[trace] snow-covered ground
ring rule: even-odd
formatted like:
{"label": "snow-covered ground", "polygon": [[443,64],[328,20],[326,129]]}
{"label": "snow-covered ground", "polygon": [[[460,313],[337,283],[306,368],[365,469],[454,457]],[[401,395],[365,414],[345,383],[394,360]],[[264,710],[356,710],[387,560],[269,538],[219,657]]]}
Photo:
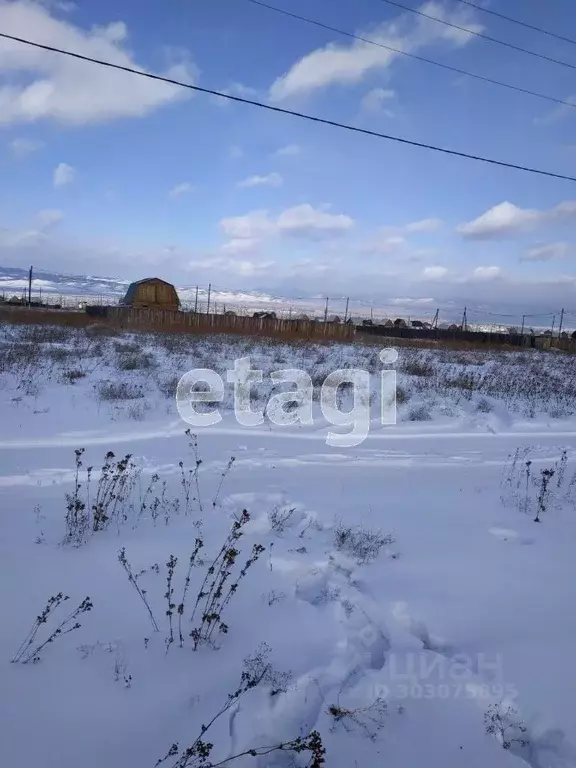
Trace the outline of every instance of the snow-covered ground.
{"label": "snow-covered ground", "polygon": [[[3,767],[90,768],[150,768],[167,755],[161,766],[320,766],[322,757],[309,735],[319,733],[329,768],[438,766],[442,768],[529,765],[535,768],[576,767],[575,687],[576,586],[576,359],[560,354],[398,350],[398,425],[380,424],[377,389],[383,364],[377,346],[298,344],[220,337],[109,335],[102,329],[75,330],[3,326],[0,338],[0,659],[0,763]],[[213,368],[221,373],[246,356],[265,373],[253,399],[255,410],[276,392],[268,373],[282,368],[304,368],[314,382],[313,427],[238,426],[227,389],[218,425],[186,435],[173,398],[180,375],[193,368]],[[317,396],[327,373],[346,367],[362,368],[371,374],[371,426],[367,440],[352,448],[330,448]],[[340,396],[343,411],[353,405],[347,389]],[[26,638],[37,616],[41,619],[29,645]],[[36,651],[69,616],[53,641]]]}

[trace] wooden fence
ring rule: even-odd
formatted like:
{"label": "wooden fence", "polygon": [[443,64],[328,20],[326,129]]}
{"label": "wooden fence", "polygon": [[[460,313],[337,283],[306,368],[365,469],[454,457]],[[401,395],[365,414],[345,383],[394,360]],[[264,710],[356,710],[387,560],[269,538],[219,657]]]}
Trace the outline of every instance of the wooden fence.
{"label": "wooden fence", "polygon": [[94,318],[89,317],[84,311],[73,311],[30,307],[0,306],[0,323],[31,325],[60,325],[74,327],[84,327],[94,324]]}
{"label": "wooden fence", "polygon": [[381,326],[360,326],[356,329],[363,334],[408,340],[413,339],[433,341],[460,342],[498,346],[508,346],[545,349],[556,348],[567,352],[576,353],[576,339],[569,338],[552,338],[548,336],[534,336],[527,334],[511,334],[471,331],[466,331],[455,329],[423,329]]}
{"label": "wooden fence", "polygon": [[356,326],[349,324],[326,323],[309,320],[297,320],[251,317],[223,314],[205,314],[156,309],[113,306],[88,306],[85,313],[94,320],[99,320],[125,330],[144,330],[162,332],[232,333],[253,336],[281,336],[295,338],[310,338],[344,340],[352,340],[356,333]]}

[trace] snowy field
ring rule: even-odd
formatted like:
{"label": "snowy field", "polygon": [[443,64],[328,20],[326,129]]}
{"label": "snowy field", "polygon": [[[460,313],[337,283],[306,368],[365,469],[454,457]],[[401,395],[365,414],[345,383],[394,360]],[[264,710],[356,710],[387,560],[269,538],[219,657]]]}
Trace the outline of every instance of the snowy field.
{"label": "snowy field", "polygon": [[[378,346],[299,344],[221,337],[113,335],[98,326],[87,330],[7,326],[0,329],[0,657],[0,765],[6,768],[152,768],[328,766],[332,768],[430,766],[568,768],[576,765],[576,557],[576,358],[559,353],[399,349],[397,425],[382,426],[378,410],[381,363]],[[254,408],[263,408],[278,389],[268,374],[287,367],[307,370],[314,385],[313,426],[238,425],[229,388],[219,406],[222,420],[212,428],[188,429],[176,410],[175,393],[179,376],[196,367],[223,372],[247,356],[265,374],[253,394]],[[322,418],[318,387],[335,368],[367,370],[371,378],[369,437],[353,448],[330,447],[326,433],[339,430]],[[343,412],[354,406],[350,387],[336,393]]]}

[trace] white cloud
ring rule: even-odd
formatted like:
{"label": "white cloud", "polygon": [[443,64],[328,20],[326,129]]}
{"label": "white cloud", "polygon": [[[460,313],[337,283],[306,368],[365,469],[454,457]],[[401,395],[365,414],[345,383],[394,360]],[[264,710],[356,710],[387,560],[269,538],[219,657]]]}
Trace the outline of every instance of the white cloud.
{"label": "white cloud", "polygon": [[258,247],[261,242],[261,238],[253,237],[255,238],[233,238],[222,246],[220,250],[224,253],[231,255],[236,255],[253,251]]}
{"label": "white cloud", "polygon": [[268,186],[277,187],[282,185],[283,179],[281,175],[275,172],[273,172],[265,176],[253,175],[237,183],[237,187],[248,188],[259,186]]}
{"label": "white cloud", "polygon": [[272,236],[298,236],[314,238],[325,237],[330,237],[347,232],[354,226],[354,219],[344,214],[333,214],[314,208],[309,204],[303,204],[282,211],[277,218],[271,218],[266,210],[257,210],[242,216],[226,218],[220,221],[220,225],[225,234],[233,240],[238,239],[261,239]]}
{"label": "white cloud", "polygon": [[226,235],[233,239],[252,239],[256,238],[260,239],[265,236],[274,232],[274,224],[269,220],[267,211],[263,210],[255,210],[243,216],[225,218],[220,221],[220,226]]}
{"label": "white cloud", "polygon": [[487,280],[496,278],[501,276],[502,271],[500,267],[494,266],[480,266],[475,268],[472,275],[473,279]]}
{"label": "white cloud", "polygon": [[62,12],[70,13],[76,10],[77,6],[75,2],[71,2],[68,0],[38,0],[41,4],[49,8],[52,7]]}
{"label": "white cloud", "polygon": [[[309,94],[316,90],[335,84],[351,84],[358,83],[371,72],[388,68],[399,55],[393,51],[359,41],[348,44],[329,44],[306,55],[295,63],[284,75],[275,80],[270,89],[269,96],[272,101],[279,102],[291,97]],[[369,31],[360,31],[360,35],[380,44],[411,53],[434,44],[448,43],[459,46],[466,44],[473,36],[467,33],[419,16],[415,22],[413,15],[406,13]],[[484,28],[474,21],[474,13],[467,7],[449,8],[433,0],[420,6],[420,10],[445,20],[465,26],[474,31],[480,32]]]}
{"label": "white cloud", "polygon": [[459,225],[457,231],[465,237],[471,239],[486,239],[506,236],[529,230],[542,225],[557,221],[561,222],[576,218],[576,201],[565,201],[548,210],[528,209],[522,209],[507,201],[506,201],[493,207],[473,221]]}
{"label": "white cloud", "polygon": [[426,279],[441,279],[445,277],[449,274],[449,270],[445,267],[441,266],[432,266],[424,269],[421,275]]}
{"label": "white cloud", "polygon": [[23,138],[15,138],[9,143],[9,147],[13,155],[19,158],[23,157],[41,149],[44,145],[44,143],[40,141]]}
{"label": "white cloud", "polygon": [[520,261],[548,261],[566,257],[570,248],[569,244],[565,242],[555,242],[555,243],[535,245],[520,257]]}
{"label": "white cloud", "polygon": [[396,253],[403,250],[407,244],[405,238],[400,235],[392,235],[380,238],[376,238],[368,241],[361,249],[363,253],[372,254],[386,255]]}
{"label": "white cloud", "polygon": [[[544,126],[553,124],[562,120],[571,115],[576,115],[576,96],[572,95],[563,100],[568,104],[560,104],[553,109],[546,115],[534,118],[534,124]],[[568,106],[571,104],[575,106]]]}
{"label": "white cloud", "polygon": [[68,185],[74,181],[76,174],[76,170],[71,166],[65,163],[61,163],[54,169],[53,180],[53,184],[55,188],[57,188]]}
{"label": "white cloud", "polygon": [[310,204],[303,204],[283,211],[278,218],[277,225],[280,232],[295,235],[310,236],[314,234],[331,235],[343,233],[351,229],[354,225],[354,220],[349,216],[342,214],[334,214],[315,209]]}
{"label": "white cloud", "polygon": [[[0,124],[31,123],[48,119],[69,126],[110,121],[118,118],[142,116],[164,105],[187,96],[190,92],[178,87],[84,62],[3,39],[0,48],[0,72],[9,78],[8,83],[0,88]],[[128,33],[124,23],[119,21],[86,30],[51,15],[51,9],[26,0],[0,0],[0,29],[10,34],[45,42],[54,46],[143,71],[125,46]],[[197,74],[188,59],[173,64],[164,74],[192,83]]]}
{"label": "white cloud", "polygon": [[45,228],[53,226],[64,218],[64,215],[62,211],[53,209],[46,209],[38,212],[37,217],[38,221],[40,222],[41,226]]}
{"label": "white cloud", "polygon": [[270,261],[261,262],[261,261],[244,260],[219,256],[209,256],[204,258],[195,260],[188,262],[188,267],[194,269],[204,269],[212,271],[214,270],[231,274],[247,277],[262,275],[269,273],[274,266],[274,262]]}
{"label": "white cloud", "polygon": [[[225,88],[219,89],[221,93],[250,100],[256,100],[259,96],[259,92],[254,88],[238,82],[235,82]],[[234,101],[220,96],[212,95],[209,100],[215,105],[221,107],[227,107],[233,105]]]}
{"label": "white cloud", "polygon": [[362,99],[361,106],[364,111],[371,112],[382,112],[388,116],[393,116],[394,113],[389,109],[384,109],[385,104],[395,98],[396,94],[394,90],[379,88],[374,88],[367,93]]}
{"label": "white cloud", "polygon": [[299,154],[301,150],[299,146],[294,144],[290,144],[280,148],[273,154],[276,156],[295,156]]}
{"label": "white cloud", "polygon": [[176,198],[181,196],[193,190],[192,184],[188,182],[182,182],[171,189],[169,194],[171,198]]}
{"label": "white cloud", "polygon": [[425,219],[417,220],[406,224],[394,226],[385,226],[380,228],[380,232],[385,236],[389,237],[394,235],[401,236],[412,234],[431,234],[440,230],[443,226],[442,220],[435,218],[427,218]]}
{"label": "white cloud", "polygon": [[415,221],[404,226],[404,231],[408,233],[428,233],[435,232],[442,228],[443,222],[436,218],[428,218],[423,220]]}

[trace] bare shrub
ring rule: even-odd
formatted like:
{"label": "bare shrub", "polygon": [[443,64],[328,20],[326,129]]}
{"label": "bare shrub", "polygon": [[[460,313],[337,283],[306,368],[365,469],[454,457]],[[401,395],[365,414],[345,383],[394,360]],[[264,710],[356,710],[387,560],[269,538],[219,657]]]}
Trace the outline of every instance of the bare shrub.
{"label": "bare shrub", "polygon": [[117,364],[119,369],[123,371],[146,370],[156,368],[158,364],[154,355],[149,352],[140,351],[136,352],[124,353],[118,356]]}
{"label": "bare shrub", "polygon": [[423,405],[415,406],[410,409],[408,413],[408,421],[418,422],[429,421],[433,419],[428,409]]}
{"label": "bare shrub", "polygon": [[537,501],[537,511],[533,522],[541,522],[540,515],[545,513],[549,504],[550,494],[550,483],[555,473],[554,469],[545,469],[541,471],[541,475],[540,488]]}
{"label": "bare shrub", "polygon": [[90,338],[99,338],[114,337],[119,335],[119,331],[112,326],[101,323],[96,323],[86,327],[85,334]]}
{"label": "bare shrub", "polygon": [[400,371],[408,375],[422,377],[432,377],[435,373],[435,367],[429,360],[410,359],[412,360],[404,360],[399,367]]}
{"label": "bare shrub", "polygon": [[520,718],[517,709],[511,705],[506,705],[502,703],[492,704],[486,711],[484,715],[484,721],[486,733],[495,736],[504,749],[508,750],[512,749],[516,744],[519,747],[527,747],[529,744],[529,740],[525,735],[527,732],[527,728]]}
{"label": "bare shrub", "polygon": [[175,375],[167,377],[160,377],[156,380],[157,386],[162,395],[167,399],[171,398],[175,398],[178,384],[180,377]]}
{"label": "bare shrub", "polygon": [[132,495],[139,473],[129,454],[117,460],[112,451],[106,453],[97,483],[95,493],[91,493],[93,466],[86,468],[86,482],[84,486],[80,481],[80,473],[83,467],[82,456],[85,449],[76,449],[75,454],[75,479],[74,490],[66,495],[66,531],[63,543],[79,546],[85,543],[89,534],[104,530],[114,520],[118,525],[127,520]]}
{"label": "bare shrub", "polygon": [[268,518],[270,526],[270,530],[275,533],[280,535],[285,532],[286,528],[290,527],[291,520],[296,510],[294,507],[290,508],[285,506],[276,505],[273,509],[268,512]]}
{"label": "bare shrub", "polygon": [[133,587],[145,606],[152,626],[155,632],[159,632],[159,628],[151,607],[147,598],[147,591],[141,588],[138,582],[139,578],[145,573],[147,569],[136,574],[135,575],[130,564],[126,556],[125,548],[123,547],[118,554],[118,560],[127,575],[129,582]]}
{"label": "bare shrub", "polygon": [[481,398],[477,403],[476,408],[477,411],[483,413],[491,413],[494,409],[492,404],[485,398]]}
{"label": "bare shrub", "polygon": [[140,422],[145,420],[146,414],[152,408],[146,400],[140,400],[137,402],[129,405],[126,409],[126,414],[129,419]]}
{"label": "bare shrub", "polygon": [[334,530],[334,545],[337,550],[341,551],[357,560],[361,564],[366,564],[377,558],[382,548],[394,542],[394,537],[379,530],[375,530],[358,526],[357,527],[345,525],[339,521]]}
{"label": "bare shrub", "polygon": [[190,352],[191,340],[189,336],[185,334],[165,333],[154,333],[153,343],[165,349],[165,351],[171,354],[186,354]]}
{"label": "bare shrub", "polygon": [[74,384],[81,379],[86,377],[87,373],[84,371],[79,369],[72,369],[66,370],[62,373],[62,378],[65,383],[70,384]]}
{"label": "bare shrub", "polygon": [[103,401],[110,401],[131,400],[144,398],[145,394],[141,385],[125,381],[112,381],[104,380],[99,382],[96,387],[97,397]]}
{"label": "bare shrub", "polygon": [[408,400],[410,396],[409,392],[405,388],[398,386],[396,389],[396,404],[401,405],[405,404]]}
{"label": "bare shrub", "polygon": [[476,376],[472,373],[468,373],[460,372],[457,376],[451,377],[449,376],[444,378],[443,385],[448,388],[454,388],[462,390],[468,393],[472,393],[478,389],[478,382]]}
{"label": "bare shrub", "polygon": [[224,483],[234,464],[235,460],[235,456],[231,456],[226,465],[223,469],[220,475],[219,483],[214,496],[212,504],[213,508],[216,508],[219,497]]}
{"label": "bare shrub", "polygon": [[0,372],[6,372],[17,373],[23,376],[33,367],[35,368],[44,356],[44,350],[40,346],[19,341],[15,341],[4,347],[0,356]]}
{"label": "bare shrub", "polygon": [[225,541],[217,555],[209,566],[194,605],[190,619],[193,623],[197,615],[200,623],[190,631],[195,650],[202,644],[214,645],[214,631],[224,634],[228,633],[229,627],[221,618],[224,611],[250,567],[257,561],[264,549],[261,544],[253,544],[251,553],[240,570],[234,574],[234,567],[240,554],[237,544],[243,533],[242,529],[250,519],[247,510],[243,510],[241,516],[235,520]]}
{"label": "bare shrub", "polygon": [[80,628],[81,624],[77,620],[79,616],[92,610],[93,605],[88,596],[58,624],[54,628],[45,640],[37,642],[37,636],[41,627],[48,624],[50,618],[64,602],[69,601],[69,597],[60,592],[58,594],[49,598],[44,609],[37,617],[30,631],[12,659],[12,663],[21,663],[25,664],[30,662],[37,663],[40,659],[40,654],[47,645],[54,643],[56,639]]}
{"label": "bare shrub", "polygon": [[141,349],[141,344],[128,340],[122,340],[114,343],[114,349],[117,355],[117,356],[132,355],[136,355],[140,353]]}
{"label": "bare shrub", "polygon": [[271,696],[285,689],[286,682],[289,677],[286,673],[278,673],[267,660],[271,649],[262,643],[254,655],[246,657],[238,686],[227,698],[220,710],[202,727],[200,733],[191,745],[181,750],[178,743],[174,743],[163,757],[156,761],[154,768],[170,760],[171,768],[216,768],[231,764],[243,757],[256,758],[281,752],[294,756],[303,753],[310,753],[306,768],[323,768],[325,764],[325,750],[319,733],[313,729],[308,735],[266,746],[255,746],[221,760],[211,760],[214,744],[204,740],[207,733],[217,721],[233,708],[237,708],[237,702],[252,690],[262,685],[268,687]]}
{"label": "bare shrub", "polygon": [[[240,568],[236,567],[240,556],[239,541],[243,535],[242,529],[251,518],[245,509],[240,518],[234,521],[224,542],[216,556],[207,565],[202,582],[198,590],[188,620],[194,626],[189,635],[192,639],[193,649],[197,650],[200,645],[216,646],[216,635],[227,634],[230,626],[223,621],[223,615],[232,598],[236,593],[242,580],[264,550],[261,544],[252,545],[250,554]],[[171,554],[166,563],[167,573],[164,597],[167,607],[165,611],[168,621],[166,643],[167,651],[174,642],[176,630],[173,617],[178,616],[177,630],[180,647],[185,645],[183,622],[187,619],[186,613],[187,601],[190,591],[193,568],[207,564],[198,557],[204,545],[203,538],[200,534],[195,540],[194,548],[188,559],[186,575],[180,600],[177,602],[174,596],[174,582],[178,565],[178,558]],[[159,627],[151,607],[146,591],[139,586],[138,579],[144,572],[134,574],[123,548],[117,557],[127,575],[129,581],[145,606],[154,630],[159,632]]]}
{"label": "bare shrub", "polygon": [[51,347],[46,349],[44,353],[48,359],[55,363],[63,363],[67,361],[67,360],[75,354],[71,349],[60,347]]}
{"label": "bare shrub", "polygon": [[358,730],[362,732],[372,741],[376,740],[378,732],[384,727],[388,712],[388,706],[386,700],[381,697],[377,697],[372,704],[364,707],[350,708],[344,707],[340,705],[340,696],[337,703],[329,706],[327,712],[333,719],[334,723],[331,729],[332,731],[336,730],[337,725],[341,725],[348,732]]}
{"label": "bare shrub", "polygon": [[50,343],[60,343],[68,340],[72,332],[71,330],[63,327],[47,325],[26,325],[21,331],[21,339],[35,344]]}

